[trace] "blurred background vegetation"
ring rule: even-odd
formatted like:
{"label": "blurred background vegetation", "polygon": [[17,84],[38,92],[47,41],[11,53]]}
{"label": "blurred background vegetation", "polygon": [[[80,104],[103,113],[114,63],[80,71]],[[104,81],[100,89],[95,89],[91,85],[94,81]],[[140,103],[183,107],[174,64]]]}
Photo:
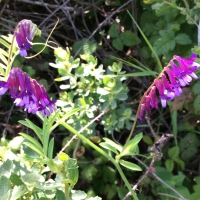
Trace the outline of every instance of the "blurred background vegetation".
{"label": "blurred background vegetation", "polygon": [[[65,110],[78,107],[85,106],[85,110],[70,118],[69,122],[75,129],[79,130],[100,113],[109,108],[111,112],[106,112],[82,134],[97,144],[102,137],[107,137],[120,144],[124,144],[129,134],[139,102],[144,92],[151,84],[155,77],[174,55],[190,58],[192,52],[199,54],[198,39],[198,26],[200,18],[200,3],[196,1],[181,1],[145,0],[141,1],[133,0],[72,0],[16,0],[12,1],[4,0],[0,4],[0,27],[2,35],[13,34],[16,24],[23,19],[31,19],[42,31],[42,38],[35,38],[34,42],[44,42],[58,20],[59,22],[50,39],[68,51],[59,54],[48,48],[35,58],[29,59],[17,57],[13,66],[21,68],[31,76],[45,86],[51,97],[67,102],[65,105],[60,104]],[[187,199],[196,200],[200,199],[200,156],[199,152],[200,142],[200,119],[199,115],[200,109],[200,81],[193,81],[192,85],[184,88],[184,93],[178,97],[165,109],[154,110],[149,122],[159,137],[164,133],[171,133],[175,136],[163,149],[163,156],[161,160],[155,162],[156,174],[163,180]],[[123,185],[122,181],[112,164],[86,145],[78,140],[73,140],[65,151],[71,156],[78,159],[80,176],[75,188],[86,191],[91,196],[98,195],[107,200],[116,199],[122,199],[128,191]],[[1,97],[0,111],[1,145],[4,145],[15,138],[25,128],[17,122],[27,117],[40,126],[42,122],[33,115],[27,114],[17,107],[13,107],[13,103],[9,96]],[[139,199],[146,200],[160,199],[165,200],[177,197],[175,193],[152,176],[148,176],[139,188],[138,195]],[[133,156],[129,161],[136,163],[145,170],[145,165],[149,166],[148,149],[154,142],[149,125],[138,122],[134,135],[142,131],[144,136],[139,146],[140,152],[143,156],[136,160]],[[89,66],[89,61],[98,66],[98,73],[106,72],[110,75],[120,75],[116,81],[117,89],[110,86],[109,91],[118,91],[109,100],[105,87],[109,81],[100,84],[94,80],[86,77],[88,72],[83,70]],[[77,64],[77,60],[82,54],[95,56],[88,58],[82,57],[81,68],[75,71],[69,79],[70,86],[63,85],[59,81],[66,81],[61,78],[56,83],[55,79],[67,75],[61,70],[54,69],[67,62],[72,69]],[[55,140],[55,154],[61,150],[64,144],[72,138],[71,134],[61,127],[52,133]],[[135,185],[144,172],[133,172],[125,169],[125,174],[131,184]],[[140,68],[145,69],[145,73],[123,79],[120,73],[136,73]],[[28,54],[33,55],[39,50],[40,46],[34,46]],[[127,9],[142,30],[140,31],[129,15]],[[100,109],[95,103],[95,99],[102,102]],[[102,88],[93,95],[92,88]],[[149,45],[153,47],[159,59],[159,61],[156,57]],[[85,95],[89,89],[92,94],[91,96]],[[112,64],[120,60],[122,64]],[[73,85],[75,79],[80,81]],[[148,71],[153,72],[145,76]],[[33,135],[30,130],[28,134]],[[142,34],[146,36],[146,41]],[[101,96],[102,92],[106,94]],[[92,97],[94,101],[90,101]]]}

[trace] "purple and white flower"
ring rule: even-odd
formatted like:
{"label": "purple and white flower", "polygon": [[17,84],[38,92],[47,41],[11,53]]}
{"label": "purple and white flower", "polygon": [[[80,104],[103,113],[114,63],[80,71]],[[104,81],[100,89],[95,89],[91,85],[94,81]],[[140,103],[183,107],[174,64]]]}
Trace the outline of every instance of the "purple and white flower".
{"label": "purple and white flower", "polygon": [[17,43],[20,50],[20,55],[23,57],[27,56],[27,50],[29,50],[33,47],[32,46],[30,43],[36,35],[41,35],[41,31],[38,29],[36,24],[34,24],[31,20],[27,20],[25,19],[21,21],[20,21],[17,26],[15,30],[14,34],[16,38]]}
{"label": "purple and white flower", "polygon": [[9,90],[10,96],[16,100],[14,102],[16,106],[25,107],[25,111],[27,111],[34,114],[37,112],[41,113],[43,117],[48,116],[56,110],[55,103],[57,102],[54,100],[50,100],[50,99],[44,87],[44,86],[39,85],[39,84],[36,80],[29,77],[27,73],[18,68],[12,68],[9,75],[7,82],[1,81],[0,82],[0,95],[6,94],[4,93]]}
{"label": "purple and white flower", "polygon": [[138,118],[142,121],[144,121],[146,112],[150,117],[151,113],[151,108],[155,108],[158,109],[158,102],[159,102],[156,96],[156,88],[158,92],[161,100],[162,107],[166,107],[167,103],[167,101],[172,100],[177,96],[181,95],[182,91],[181,87],[187,86],[192,80],[192,78],[196,79],[198,78],[195,73],[196,69],[200,67],[200,65],[193,61],[196,59],[196,55],[192,54],[189,60],[186,59],[175,55],[171,61],[170,61],[168,66],[164,68],[162,74],[160,74],[159,78],[155,79],[153,87],[149,89],[151,90],[143,97],[143,100],[140,107]]}

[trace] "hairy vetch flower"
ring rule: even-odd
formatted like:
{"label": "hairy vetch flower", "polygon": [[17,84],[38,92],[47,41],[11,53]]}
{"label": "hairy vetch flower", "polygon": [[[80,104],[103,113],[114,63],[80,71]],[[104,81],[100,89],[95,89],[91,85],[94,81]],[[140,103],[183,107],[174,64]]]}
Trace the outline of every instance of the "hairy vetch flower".
{"label": "hairy vetch flower", "polygon": [[142,121],[146,120],[145,119],[145,115],[146,111],[149,116],[151,115],[151,108],[155,108],[158,109],[158,103],[159,101],[156,96],[156,88],[157,90],[161,100],[162,107],[166,107],[168,99],[169,100],[173,100],[176,96],[180,96],[182,92],[181,86],[182,87],[187,86],[192,80],[192,78],[196,79],[198,78],[195,73],[196,69],[200,67],[200,65],[194,62],[195,58],[196,60],[196,55],[192,54],[189,60],[186,59],[179,56],[173,56],[173,59],[169,62],[168,66],[164,68],[164,69],[158,77],[158,78],[154,80],[154,83],[152,87],[148,89],[142,99],[142,104],[141,102],[138,118]]}
{"label": "hairy vetch flower", "polygon": [[50,100],[50,99],[44,87],[44,86],[39,85],[37,81],[29,77],[25,71],[24,73],[21,69],[17,68],[12,68],[9,75],[7,82],[1,81],[0,82],[0,95],[3,95],[8,89],[12,98],[16,99],[15,100],[14,102],[16,106],[25,107],[25,112],[26,110],[30,113],[31,113],[35,114],[37,111],[41,113],[43,117],[48,116],[56,110],[55,104],[56,100]]}
{"label": "hairy vetch flower", "polygon": [[27,20],[25,19],[21,21],[20,21],[17,26],[15,30],[14,34],[16,38],[17,43],[20,50],[20,55],[23,57],[27,56],[27,50],[29,50],[33,47],[32,46],[30,43],[36,35],[41,35],[41,31],[38,29],[36,24],[34,24],[31,20]]}

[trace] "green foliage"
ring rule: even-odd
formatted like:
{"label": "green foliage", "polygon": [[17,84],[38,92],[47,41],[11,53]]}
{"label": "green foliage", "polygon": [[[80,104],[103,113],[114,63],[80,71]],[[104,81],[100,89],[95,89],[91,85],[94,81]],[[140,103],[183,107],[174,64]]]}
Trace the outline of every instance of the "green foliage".
{"label": "green foliage", "polygon": [[[105,113],[101,121],[105,131],[112,133],[114,130],[119,131],[124,128],[131,129],[131,124],[130,120],[133,119],[131,108],[124,103],[128,98],[128,89],[126,84],[121,81],[126,79],[122,70],[122,63],[113,63],[113,65],[108,67],[106,72],[102,65],[97,66],[97,59],[91,55],[87,54],[81,55],[81,59],[77,58],[75,61],[70,55],[70,52],[60,48],[55,50],[56,64],[50,63],[51,66],[57,68],[61,77],[57,78],[56,81],[65,82],[59,87],[65,91],[60,94],[60,99],[58,102],[58,106],[60,106],[63,112],[63,117],[70,110],[80,108],[79,112],[69,118],[67,122],[71,125],[73,122],[73,127],[77,130],[79,130],[85,126],[89,121],[91,119],[95,117],[99,111]],[[94,125],[83,131],[85,135],[90,134],[95,134],[95,123],[92,124]]]}
{"label": "green foliage", "polygon": [[187,162],[198,152],[198,148],[200,145],[198,136],[194,133],[188,133],[183,137],[185,138],[181,139],[180,143],[181,157],[183,160],[183,161]]}
{"label": "green foliage", "polygon": [[177,163],[183,171],[184,167],[185,169],[185,164],[179,157],[180,151],[178,146],[177,146],[170,148],[168,151],[169,160],[168,158],[165,162],[165,164],[166,168],[170,171],[173,171],[175,163]]}
{"label": "green foliage", "polygon": [[114,48],[120,51],[122,51],[124,48],[124,46],[133,46],[139,44],[141,42],[137,35],[131,31],[127,31],[121,32],[120,29],[120,25],[116,23],[113,23],[110,28],[108,32],[109,34],[112,39],[112,44]]}
{"label": "green foliage", "polygon": [[[156,167],[156,174],[170,186],[174,188],[177,191],[185,198],[191,199],[190,198],[190,193],[188,189],[188,188],[183,185],[183,181],[185,180],[185,175],[181,174],[177,175],[174,176],[173,174],[166,169],[161,167]],[[161,184],[156,180],[154,180],[147,184],[146,187],[150,186],[152,187],[152,191],[155,196],[158,196],[158,193],[163,193],[175,196],[176,197],[178,197],[176,193],[173,191],[169,189],[170,188],[163,184]],[[164,196],[161,196],[159,197],[163,200],[164,200],[168,199]]]}
{"label": "green foliage", "polygon": [[82,39],[82,40],[75,43],[74,43],[73,47],[73,51],[77,53],[77,51],[79,55],[84,54],[92,55],[90,54],[92,54],[97,50],[98,46],[95,42],[91,41],[89,41],[86,39]]}
{"label": "green foliage", "polygon": [[[78,57],[74,58],[70,53],[69,49],[54,48],[55,62],[49,64],[58,70],[55,86],[58,92],[51,91],[49,81],[43,79],[39,82],[55,95],[60,94],[56,105],[61,109],[48,118],[39,117],[41,121],[40,126],[36,123],[34,118],[19,121],[27,128],[31,130],[31,134],[22,133],[16,137],[4,134],[0,142],[0,189],[1,199],[53,199],[57,200],[64,199],[77,200],[122,199],[132,189],[123,187],[122,178],[126,185],[136,184],[143,174],[140,164],[132,162],[132,157],[139,157],[141,164],[149,165],[149,160],[146,156],[146,151],[149,146],[153,145],[153,141],[146,124],[137,124],[136,128],[145,132],[137,134],[123,146],[127,138],[126,130],[130,130],[135,117],[133,113],[133,99],[139,100],[144,91],[141,91],[140,85],[147,87],[152,80],[145,76],[155,76],[175,54],[187,57],[193,51],[199,54],[200,50],[197,44],[197,28],[193,25],[198,25],[200,5],[198,1],[180,1],[144,0],[133,9],[140,11],[133,14],[141,21],[137,22],[128,17],[120,9],[114,22],[114,18],[98,24],[102,30],[101,24],[105,24],[105,29],[88,41],[86,34],[94,32],[94,27],[88,30],[82,28],[78,36],[81,40],[68,45]],[[157,133],[172,131],[175,139],[162,149],[163,156],[161,160],[154,163],[152,169],[152,176],[147,176],[137,191],[139,199],[149,200],[158,199],[167,200],[171,197],[182,199],[181,195],[186,199],[199,199],[200,180],[198,176],[194,175],[198,170],[198,166],[195,161],[198,155],[200,143],[199,138],[199,119],[200,103],[199,80],[191,87],[187,87],[188,93],[178,102],[182,105],[174,111],[173,107],[176,103],[176,98],[172,104],[171,115],[166,111],[159,115],[159,119],[154,114],[151,122]],[[22,68],[33,78],[41,78],[38,69],[33,66],[24,58],[15,58],[18,53],[15,42],[12,50],[10,64],[8,57],[12,36],[0,36],[0,60],[1,80],[7,77],[11,65]],[[113,50],[109,45],[113,46],[115,51],[108,54],[118,57],[117,52],[122,57],[124,52],[128,49],[134,58],[125,60],[115,59],[119,62],[110,62],[108,66],[102,64],[101,56]],[[112,13],[125,3],[118,0],[114,2],[108,1],[98,3],[99,8],[103,8],[106,13]],[[71,151],[77,154],[78,140],[71,141],[73,133],[77,135],[83,142],[80,147],[85,148],[77,165],[77,160],[70,157]],[[50,70],[46,64],[52,59],[50,50],[47,46],[40,56],[47,61],[37,67]],[[93,19],[94,15],[99,20],[98,12],[91,12],[90,7],[91,2],[87,2],[88,10],[84,14],[84,19]],[[69,144],[64,153],[54,152],[61,146],[56,143],[57,139],[64,145]],[[51,134],[63,122],[70,126],[60,126],[58,131],[65,136],[54,134],[55,139]],[[32,50],[36,53],[43,47],[34,44]],[[85,192],[80,190],[73,190],[75,186],[79,187],[83,184]],[[120,179],[117,173],[117,168],[122,169]],[[155,169],[158,179],[152,178]],[[129,27],[138,27],[138,33]],[[128,181],[122,176],[125,171]],[[10,137],[14,137],[11,141],[7,140]],[[133,77],[129,83],[128,77]],[[57,88],[58,83],[62,92]],[[168,125],[168,131],[164,126]],[[131,71],[127,73],[124,69]],[[80,38],[83,33],[84,38]],[[107,33],[107,38],[103,37]],[[102,137],[103,141],[99,143]],[[101,39],[109,39],[105,41]]]}

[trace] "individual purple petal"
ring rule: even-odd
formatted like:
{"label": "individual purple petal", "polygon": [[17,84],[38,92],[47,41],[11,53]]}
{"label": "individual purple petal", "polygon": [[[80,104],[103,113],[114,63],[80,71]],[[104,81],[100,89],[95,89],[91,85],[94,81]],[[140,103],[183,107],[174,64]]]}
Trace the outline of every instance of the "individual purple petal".
{"label": "individual purple petal", "polygon": [[140,107],[140,109],[138,117],[140,120],[140,121],[144,122],[145,118],[145,104],[142,103]]}
{"label": "individual purple petal", "polygon": [[18,95],[20,91],[19,90],[19,80],[17,70],[17,68],[13,68],[10,72],[7,82],[9,88],[9,92],[10,92],[12,98],[16,98]]}
{"label": "individual purple petal", "polygon": [[168,68],[166,68],[166,71],[167,73],[172,86],[173,86],[174,89],[173,89],[175,93],[176,96],[180,96],[182,92],[182,90],[180,86],[181,86],[179,81],[177,80],[176,80],[174,72],[173,73],[172,69]]}
{"label": "individual purple petal", "polygon": [[186,65],[184,66],[188,66],[192,65],[197,56],[195,55],[197,54],[192,54],[189,60],[176,55],[173,56],[173,58],[174,58],[179,62],[181,66]]}
{"label": "individual purple petal", "polygon": [[8,89],[9,89],[7,83],[3,81],[0,81],[0,95],[1,95],[5,94]]}
{"label": "individual purple petal", "polygon": [[150,91],[149,96],[151,100],[150,99],[150,104],[152,108],[154,108],[158,109],[158,105],[159,101],[156,96],[156,88],[157,87],[153,86]]}

